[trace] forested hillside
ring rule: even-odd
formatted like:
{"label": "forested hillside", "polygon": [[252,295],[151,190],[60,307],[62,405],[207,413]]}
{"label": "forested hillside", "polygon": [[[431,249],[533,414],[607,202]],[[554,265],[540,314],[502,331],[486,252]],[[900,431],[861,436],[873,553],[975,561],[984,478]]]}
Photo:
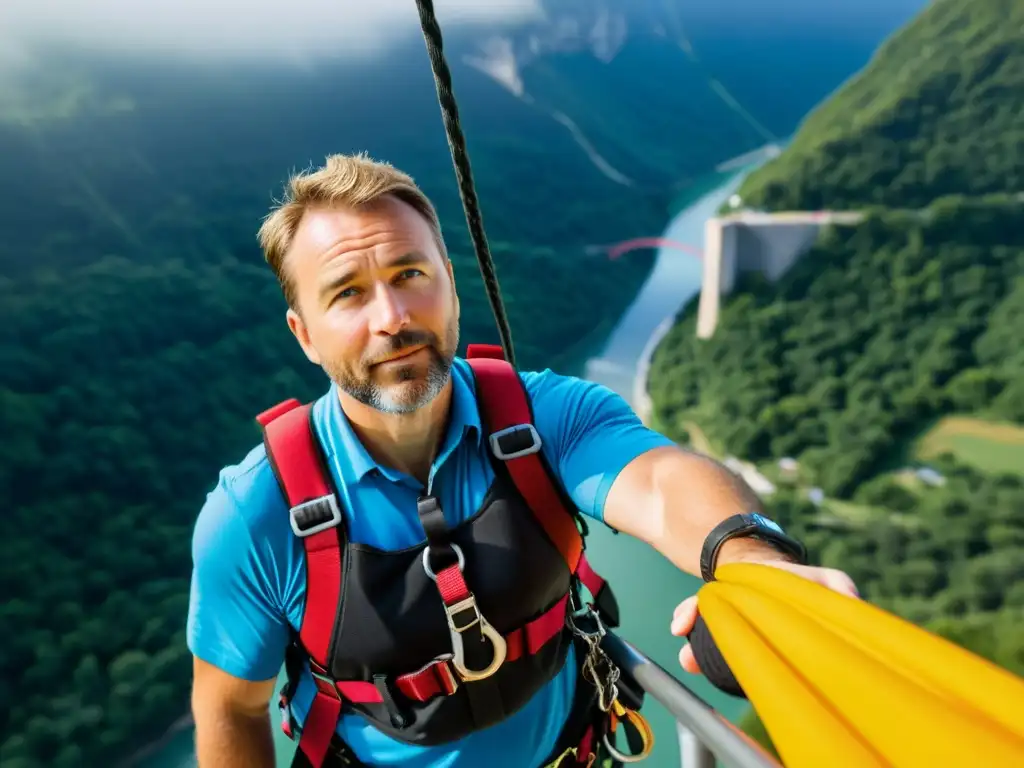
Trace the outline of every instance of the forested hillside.
{"label": "forested hillside", "polygon": [[725,303],[713,339],[697,340],[695,305],[671,330],[655,354],[651,372],[651,392],[659,422],[681,436],[682,422],[693,421],[733,454],[755,461],[795,456],[827,493],[844,497],[888,465],[903,443],[931,419],[949,412],[970,412],[1000,420],[1024,422],[1024,362],[1018,333],[1024,325],[1024,203],[1014,200],[951,198],[934,205],[925,215],[880,212],[861,225],[828,230],[796,266],[774,285],[751,281]]}
{"label": "forested hillside", "polygon": [[1017,0],[934,0],[915,20],[881,46],[870,65],[806,118],[788,150],[747,179],[738,191],[746,206],[774,210],[851,209],[870,204],[917,209],[942,196],[1024,192],[1024,34],[1024,4]]}
{"label": "forested hillside", "polygon": [[[884,45],[868,67],[809,118],[788,150],[748,178],[740,192],[745,206],[775,209],[858,209],[868,214],[858,226],[828,228],[789,273],[773,284],[746,278],[725,301],[714,338],[696,340],[696,300],[685,310],[654,355],[650,377],[656,420],[671,434],[684,442],[697,424],[716,449],[755,463],[778,484],[778,492],[766,499],[769,512],[808,543],[813,561],[849,571],[867,598],[1024,676],[1024,359],[1019,335],[1024,327],[1024,97],[1024,6],[1012,0],[938,0]],[[976,437],[924,462],[920,449],[951,415],[972,426]],[[777,461],[794,457],[798,470],[785,472]]]}
{"label": "forested hillside", "polygon": [[[922,427],[945,413],[967,413],[986,420],[1024,423],[1024,361],[1018,337],[1024,322],[1024,236],[1018,224],[1024,211],[1020,202],[958,200],[936,205],[927,219],[902,213],[880,214],[858,228],[833,230],[777,285],[751,285],[728,302],[712,340],[696,341],[695,308],[691,307],[658,348],[651,370],[651,391],[657,422],[679,441],[689,440],[686,423],[694,422],[723,450],[762,465],[770,474],[776,458],[796,457],[800,475],[781,481],[782,494],[767,499],[769,510],[806,535],[816,560],[849,571],[868,598],[918,622],[936,626],[1024,674],[1024,644],[1019,613],[1024,607],[1024,464],[1019,474],[982,473],[949,457],[936,463],[947,484],[934,489],[888,470],[899,469],[909,442]],[[833,500],[817,508],[800,489],[818,486]],[[1012,623],[1003,609],[1017,611],[1017,627],[1007,636]]]}

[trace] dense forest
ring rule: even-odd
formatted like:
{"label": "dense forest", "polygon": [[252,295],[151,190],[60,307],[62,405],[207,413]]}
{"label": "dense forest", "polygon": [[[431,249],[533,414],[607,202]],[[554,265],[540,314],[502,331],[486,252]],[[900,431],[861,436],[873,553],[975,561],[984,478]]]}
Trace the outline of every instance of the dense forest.
{"label": "dense forest", "polygon": [[1024,3],[1014,0],[934,0],[915,20],[881,46],[869,66],[806,118],[788,150],[747,179],[738,192],[747,206],[772,210],[850,209],[868,205],[917,209],[942,196],[1024,192],[1024,111],[1020,95],[1024,92]]}
{"label": "dense forest", "polygon": [[[860,225],[825,227],[814,246],[776,283],[746,276],[725,301],[713,339],[696,340],[696,301],[686,308],[653,356],[651,390],[657,423],[679,440],[688,441],[696,429],[719,450],[755,463],[778,482],[778,491],[766,499],[767,511],[807,542],[814,562],[847,570],[869,600],[1024,676],[1024,463],[1009,474],[963,453],[948,452],[927,461],[940,480],[927,481],[906,468],[921,464],[914,446],[943,416],[961,415],[980,425],[1024,425],[1024,355],[1019,339],[1024,321],[1024,79],[1024,6],[1013,0],[935,0],[916,20],[884,44],[869,66],[808,119],[784,154],[750,175],[739,190],[744,206],[777,209],[857,209],[866,214]],[[779,473],[778,459],[796,458],[797,474]],[[750,732],[766,738],[754,714],[745,724]],[[824,491],[824,499],[811,499],[814,487]]]}

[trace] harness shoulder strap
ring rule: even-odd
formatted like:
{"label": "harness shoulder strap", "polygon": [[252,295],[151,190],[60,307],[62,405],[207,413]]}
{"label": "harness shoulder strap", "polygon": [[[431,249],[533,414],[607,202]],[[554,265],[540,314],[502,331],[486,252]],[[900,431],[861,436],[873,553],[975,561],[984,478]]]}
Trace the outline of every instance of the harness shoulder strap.
{"label": "harness shoulder strap", "polygon": [[501,347],[494,345],[470,345],[466,357],[475,375],[481,417],[489,434],[489,442],[492,453],[505,464],[516,487],[551,541],[562,555],[572,573],[576,575],[583,553],[583,538],[577,526],[575,513],[564,503],[560,487],[550,473],[541,453],[542,440],[534,425],[528,395],[516,369],[503,358]]}
{"label": "harness shoulder strap", "polygon": [[267,455],[282,492],[288,504],[292,532],[303,541],[306,565],[306,597],[299,637],[301,645],[309,656],[318,688],[302,731],[299,748],[312,765],[320,766],[326,755],[340,715],[342,702],[332,683],[323,685],[316,672],[327,673],[330,648],[341,593],[343,566],[342,562],[344,529],[340,507],[311,421],[312,405],[289,399],[258,415],[257,422],[261,425]]}
{"label": "harness shoulder strap", "polygon": [[540,453],[541,439],[533,423],[529,397],[515,368],[505,360],[501,345],[469,344],[467,351],[467,359],[475,375],[482,419],[488,431],[491,450],[507,466],[514,483],[550,539],[562,554],[571,570],[591,593],[603,622],[613,628],[619,626],[620,616],[618,604],[610,585],[591,567],[584,552],[583,538],[575,524],[576,514],[564,499],[562,488]]}

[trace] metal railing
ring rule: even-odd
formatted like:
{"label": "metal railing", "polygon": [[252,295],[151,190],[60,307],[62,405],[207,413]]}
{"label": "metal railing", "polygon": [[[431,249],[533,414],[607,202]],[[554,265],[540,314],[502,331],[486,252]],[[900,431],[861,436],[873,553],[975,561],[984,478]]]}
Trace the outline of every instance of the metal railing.
{"label": "metal railing", "polygon": [[676,720],[682,768],[715,768],[716,758],[730,768],[780,768],[780,764],[754,743],[738,733],[732,724],[663,668],[626,641],[608,631],[602,640],[602,648],[616,666],[635,680],[649,696],[661,703]]}

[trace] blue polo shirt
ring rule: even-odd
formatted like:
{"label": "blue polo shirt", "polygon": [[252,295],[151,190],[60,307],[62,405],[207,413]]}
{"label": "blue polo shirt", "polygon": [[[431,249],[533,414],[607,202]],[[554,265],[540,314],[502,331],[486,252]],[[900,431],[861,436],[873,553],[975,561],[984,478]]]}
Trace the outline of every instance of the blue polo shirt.
{"label": "blue polo shirt", "polygon": [[[241,463],[225,468],[197,518],[193,538],[193,570],[187,629],[188,646],[195,655],[237,677],[258,682],[275,677],[281,668],[291,626],[298,629],[303,615],[305,584],[304,552],[300,540],[291,533],[288,511],[261,443]],[[606,496],[619,471],[638,455],[672,441],[644,427],[625,401],[606,387],[548,371],[520,373],[531,398],[535,425],[543,441],[543,452],[581,512],[600,521]],[[358,715],[343,715],[337,731],[362,761],[372,765],[442,768],[486,765],[490,768],[539,766],[553,748],[569,710],[575,687],[575,659],[571,653],[564,669],[523,708],[503,722],[451,744],[429,747],[406,745],[378,731]],[[314,423],[340,496],[351,541],[391,551],[415,546],[425,540],[415,501],[423,488],[415,478],[376,463],[351,429],[333,386],[314,405]],[[432,490],[442,504],[449,525],[458,525],[479,509],[494,475],[476,401],[472,374],[467,361],[457,357],[452,368],[453,386],[452,415],[444,443],[431,470]],[[303,723],[315,689],[307,670],[294,697],[295,715]]]}

